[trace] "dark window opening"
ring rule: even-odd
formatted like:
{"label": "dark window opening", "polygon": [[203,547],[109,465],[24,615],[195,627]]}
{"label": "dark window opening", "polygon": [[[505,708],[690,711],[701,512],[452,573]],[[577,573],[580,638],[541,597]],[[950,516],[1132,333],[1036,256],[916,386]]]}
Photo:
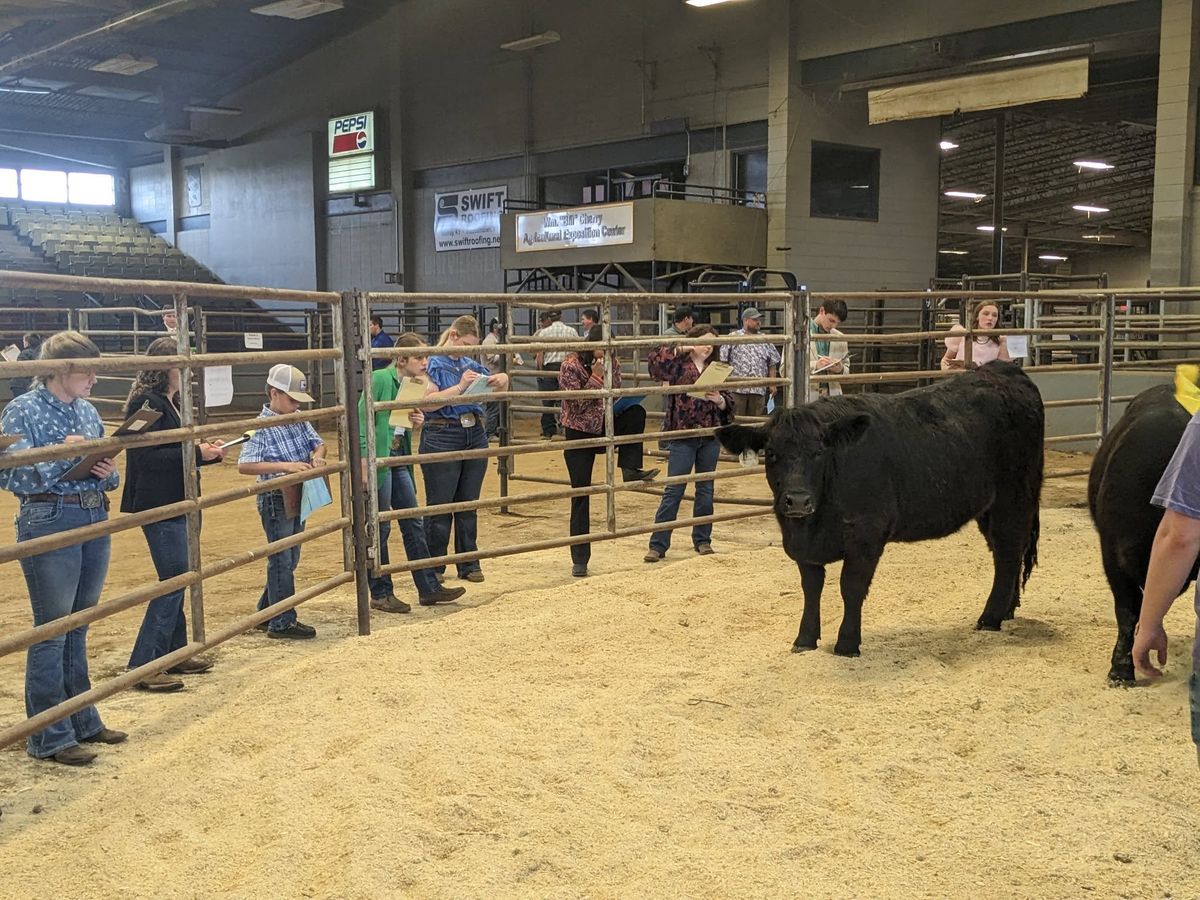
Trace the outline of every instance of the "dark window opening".
{"label": "dark window opening", "polygon": [[817,142],[812,143],[810,215],[816,217],[878,221],[879,199],[880,149]]}
{"label": "dark window opening", "polygon": [[766,207],[767,174],[767,150],[757,149],[733,154],[734,172],[734,189],[738,192],[741,204],[762,209]]}

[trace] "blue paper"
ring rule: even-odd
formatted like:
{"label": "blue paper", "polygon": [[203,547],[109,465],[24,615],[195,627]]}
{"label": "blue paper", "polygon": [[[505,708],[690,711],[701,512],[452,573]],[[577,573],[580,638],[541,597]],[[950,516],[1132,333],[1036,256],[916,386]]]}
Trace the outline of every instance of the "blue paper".
{"label": "blue paper", "polygon": [[645,396],[624,396],[616,400],[613,405],[614,416],[624,411],[624,410],[642,402]]}
{"label": "blue paper", "polygon": [[766,411],[768,415],[772,414],[775,408],[775,396],[772,394],[768,399],[766,407]]}
{"label": "blue paper", "polygon": [[300,520],[305,522],[310,514],[319,508],[333,504],[330,490],[323,477],[318,477],[304,482],[301,501]]}

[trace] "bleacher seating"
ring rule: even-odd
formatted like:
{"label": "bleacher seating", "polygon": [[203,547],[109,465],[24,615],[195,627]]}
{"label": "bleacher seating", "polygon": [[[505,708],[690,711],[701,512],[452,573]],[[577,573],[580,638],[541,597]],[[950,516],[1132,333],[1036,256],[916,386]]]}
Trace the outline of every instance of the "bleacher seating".
{"label": "bleacher seating", "polygon": [[[219,279],[209,270],[134,220],[110,213],[90,213],[9,206],[0,220],[11,225],[17,237],[42,254],[48,263],[62,273],[77,275],[217,283]],[[0,268],[6,267],[0,259]]]}

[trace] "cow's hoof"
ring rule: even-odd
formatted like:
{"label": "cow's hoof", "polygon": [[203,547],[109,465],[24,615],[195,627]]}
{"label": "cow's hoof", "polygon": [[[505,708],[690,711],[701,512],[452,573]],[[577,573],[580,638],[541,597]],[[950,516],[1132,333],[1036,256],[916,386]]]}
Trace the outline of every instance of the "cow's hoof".
{"label": "cow's hoof", "polygon": [[858,647],[843,646],[839,644],[834,647],[834,654],[843,657],[858,657],[861,655]]}
{"label": "cow's hoof", "polygon": [[994,624],[986,622],[981,619],[977,623],[976,630],[980,631],[1001,632],[1001,625],[999,622]]}
{"label": "cow's hoof", "polygon": [[1004,621],[1011,621],[1015,619],[1015,608],[1008,611],[1004,617]]}
{"label": "cow's hoof", "polygon": [[1108,674],[1108,681],[1110,686],[1117,687],[1134,687],[1136,683],[1134,670],[1131,664],[1127,666],[1113,666]]}
{"label": "cow's hoof", "polygon": [[810,642],[807,641],[803,642],[797,641],[792,645],[791,652],[798,653],[808,652],[817,649],[817,643],[815,640]]}

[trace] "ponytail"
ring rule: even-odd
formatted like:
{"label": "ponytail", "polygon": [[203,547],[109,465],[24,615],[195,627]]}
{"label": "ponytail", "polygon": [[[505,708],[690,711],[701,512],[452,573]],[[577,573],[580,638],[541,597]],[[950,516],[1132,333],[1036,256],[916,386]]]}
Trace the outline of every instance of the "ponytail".
{"label": "ponytail", "polygon": [[464,315],[456,318],[446,330],[442,332],[438,342],[438,346],[443,346],[447,344],[452,331],[460,337],[469,336],[479,337],[479,327],[475,318],[469,315]]}

